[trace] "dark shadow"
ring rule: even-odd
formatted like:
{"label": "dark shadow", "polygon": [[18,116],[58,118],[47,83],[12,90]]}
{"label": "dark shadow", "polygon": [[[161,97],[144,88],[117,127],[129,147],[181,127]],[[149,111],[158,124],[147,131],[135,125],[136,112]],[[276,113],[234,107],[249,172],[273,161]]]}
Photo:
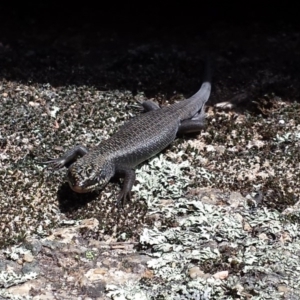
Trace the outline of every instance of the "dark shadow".
{"label": "dark shadow", "polygon": [[80,194],[75,192],[70,188],[68,183],[64,183],[58,188],[57,195],[57,199],[59,204],[59,208],[62,213],[67,213],[71,214],[81,208],[87,206],[87,204],[96,199],[99,193],[95,192]]}
{"label": "dark shadow", "polygon": [[[100,229],[103,229],[105,234],[113,234],[115,231],[120,232],[125,232],[129,236],[139,234],[137,229],[144,222],[144,218],[147,211],[147,206],[144,201],[129,202],[125,207],[118,207],[115,201],[118,191],[115,178],[112,182],[114,186],[112,188],[113,192],[111,197],[109,199],[103,195],[104,190],[83,194],[76,193],[71,190],[67,183],[61,185],[57,193],[57,197],[60,211],[69,219],[73,219],[73,220],[94,218],[98,220]],[[98,231],[94,232],[93,230],[83,229],[82,234],[97,239],[102,236]]]}
{"label": "dark shadow", "polygon": [[[49,84],[56,87],[70,85],[84,85],[93,86],[100,90],[114,89],[135,91],[143,91],[148,98],[161,95],[171,99],[175,92],[189,96],[195,92],[201,84],[203,55],[207,52],[216,53],[216,58],[211,103],[229,100],[241,93],[246,93],[248,100],[272,92],[292,100],[299,97],[299,73],[300,59],[296,47],[297,42],[289,39],[299,39],[296,34],[285,38],[284,32],[298,29],[295,13],[292,9],[284,15],[279,7],[272,12],[249,3],[231,6],[220,1],[216,1],[208,4],[202,0],[196,5],[180,5],[172,4],[171,8],[147,4],[140,6],[115,3],[96,6],[88,2],[79,6],[56,2],[27,1],[19,3],[13,1],[0,6],[0,79],[33,84]],[[266,76],[266,71],[276,75],[283,80],[261,83]],[[269,42],[276,35],[278,40]],[[224,28],[229,29],[224,34]]]}
{"label": "dark shadow", "polygon": [[[64,183],[58,188],[57,195],[57,199],[60,211],[62,213],[68,218],[75,219],[81,219],[95,217],[103,226],[107,226],[107,223],[112,221],[116,225],[124,228],[124,223],[132,222],[126,216],[133,214],[132,221],[136,220],[140,225],[143,221],[143,218],[147,211],[147,206],[145,202],[141,200],[136,202],[128,201],[125,206],[118,206],[116,202],[117,196],[120,189],[119,187],[121,182],[119,178],[113,177],[110,181],[112,187],[113,193],[109,199],[101,194],[106,192],[103,190],[82,194],[72,191],[68,183]],[[129,227],[125,229],[130,232],[133,228]],[[113,227],[109,225],[108,231],[113,229]]]}

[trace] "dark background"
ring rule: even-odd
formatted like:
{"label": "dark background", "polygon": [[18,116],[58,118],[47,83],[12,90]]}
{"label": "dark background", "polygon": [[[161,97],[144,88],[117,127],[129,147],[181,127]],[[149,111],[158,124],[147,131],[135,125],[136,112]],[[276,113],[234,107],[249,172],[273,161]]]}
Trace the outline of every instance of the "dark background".
{"label": "dark background", "polygon": [[[93,85],[102,90],[115,89],[143,90],[147,97],[153,97],[161,92],[168,97],[173,93],[175,88],[186,95],[197,88],[202,74],[202,62],[205,51],[217,56],[214,71],[214,92],[210,100],[216,102],[234,97],[237,92],[246,92],[256,97],[269,91],[275,92],[280,96],[286,96],[287,81],[261,88],[252,87],[253,78],[265,69],[284,78],[290,75],[296,82],[299,72],[299,49],[295,45],[299,36],[298,10],[287,3],[282,4],[268,3],[255,4],[251,1],[228,2],[222,1],[207,1],[171,3],[160,2],[86,1],[80,3],[52,1],[12,1],[0,3],[0,79],[34,83],[49,83],[54,86],[73,84],[80,85]],[[298,96],[296,84],[287,98],[294,99]],[[188,80],[188,76],[199,79],[193,82]],[[225,82],[226,76],[234,79],[229,82]],[[224,91],[225,85],[233,90]],[[180,51],[185,52],[185,59],[181,56]],[[269,41],[276,35],[276,42]],[[244,58],[248,60],[246,64]]]}
{"label": "dark background", "polygon": [[[86,1],[78,3],[73,2],[47,1],[2,1],[0,8],[1,23],[12,24],[16,29],[19,24],[34,23],[44,27],[50,27],[59,25],[72,26],[82,26],[86,23],[93,23],[94,26],[99,26],[109,28],[117,28],[122,30],[134,27],[137,30],[150,25],[173,27],[180,26],[191,29],[192,26],[213,26],[214,23],[221,21],[237,25],[250,22],[259,21],[266,22],[271,26],[280,23],[281,21],[297,23],[299,18],[297,8],[287,2],[279,4],[273,1],[269,3],[265,2],[258,4],[252,1],[240,1],[236,2],[218,1],[181,1],[180,4],[174,2],[170,3],[146,1],[139,2],[117,1]],[[4,32],[8,29],[2,26],[1,31]]]}

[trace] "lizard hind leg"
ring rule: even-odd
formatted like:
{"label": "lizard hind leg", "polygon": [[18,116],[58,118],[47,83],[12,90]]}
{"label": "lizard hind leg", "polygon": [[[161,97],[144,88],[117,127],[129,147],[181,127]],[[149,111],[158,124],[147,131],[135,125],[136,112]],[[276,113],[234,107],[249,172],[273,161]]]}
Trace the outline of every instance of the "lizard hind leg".
{"label": "lizard hind leg", "polygon": [[205,117],[204,104],[201,109],[195,116],[190,119],[185,120],[181,122],[178,129],[177,134],[182,134],[189,133],[198,132],[205,127]]}

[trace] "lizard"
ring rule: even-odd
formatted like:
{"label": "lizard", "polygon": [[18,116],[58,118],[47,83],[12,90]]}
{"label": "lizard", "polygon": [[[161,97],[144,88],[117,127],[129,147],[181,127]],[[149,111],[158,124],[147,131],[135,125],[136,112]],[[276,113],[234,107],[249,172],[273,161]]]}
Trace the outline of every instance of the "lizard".
{"label": "lizard", "polygon": [[131,197],[131,190],[135,180],[135,169],[139,164],[155,155],[172,143],[178,134],[198,132],[205,126],[205,117],[204,106],[210,96],[211,90],[211,71],[209,59],[205,63],[204,80],[199,90],[191,97],[162,108],[154,102],[148,100],[141,103],[144,113],[132,118],[119,128],[117,132],[107,139],[102,141],[90,151],[85,147],[81,145],[77,145],[58,158],[50,160],[43,163],[53,166],[54,169],[59,169],[65,166],[68,167],[67,176],[67,180],[72,190],[78,193],[86,193],[102,189],[110,180],[113,176],[124,178],[122,188],[117,199],[117,205],[124,205]]}

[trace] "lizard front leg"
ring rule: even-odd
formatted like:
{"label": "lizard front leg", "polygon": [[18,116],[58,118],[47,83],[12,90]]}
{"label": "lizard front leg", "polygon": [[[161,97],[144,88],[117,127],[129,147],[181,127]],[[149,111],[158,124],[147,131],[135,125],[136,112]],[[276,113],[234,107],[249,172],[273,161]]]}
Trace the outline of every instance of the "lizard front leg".
{"label": "lizard front leg", "polygon": [[118,177],[124,177],[124,180],[122,189],[118,197],[117,202],[117,206],[123,205],[122,206],[124,207],[125,203],[126,205],[127,200],[130,200],[132,187],[135,181],[136,175],[134,170],[132,169],[120,168],[122,169],[117,169],[115,175]]}
{"label": "lizard front leg", "polygon": [[87,148],[81,145],[79,145],[69,150],[62,156],[58,158],[49,160],[50,161],[43,162],[43,164],[45,164],[52,165],[54,169],[59,169],[73,162],[79,157],[81,157],[88,153],[88,152]]}

